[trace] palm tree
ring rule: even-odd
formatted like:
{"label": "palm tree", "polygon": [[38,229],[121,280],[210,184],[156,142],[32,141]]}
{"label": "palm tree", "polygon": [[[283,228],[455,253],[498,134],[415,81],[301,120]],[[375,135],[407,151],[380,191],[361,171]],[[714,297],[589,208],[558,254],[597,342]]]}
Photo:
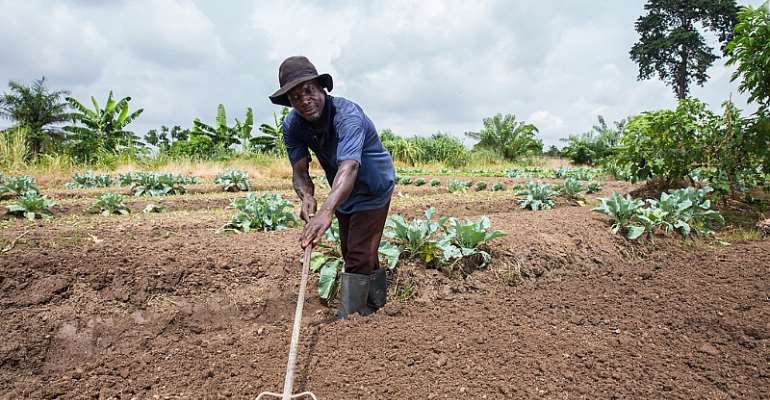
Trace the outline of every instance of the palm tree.
{"label": "palm tree", "polygon": [[543,146],[542,140],[535,136],[539,131],[533,124],[522,121],[516,121],[515,115],[507,114],[504,116],[499,113],[494,116],[483,120],[484,128],[479,132],[466,132],[466,136],[480,141],[474,147],[488,149],[496,152],[500,154],[506,159],[511,160],[515,160],[528,155],[541,154]]}
{"label": "palm tree", "polygon": [[49,91],[45,85],[45,77],[32,82],[30,86],[14,81],[8,83],[10,91],[0,96],[0,117],[16,121],[16,127],[26,128],[32,157],[43,151],[45,146],[52,142],[61,141],[64,135],[61,129],[50,125],[65,122],[70,118],[67,112],[67,103],[62,100],[62,96],[69,95],[68,91]]}
{"label": "palm tree", "polygon": [[138,144],[138,139],[133,132],[124,129],[128,125],[143,112],[143,108],[129,114],[129,107],[130,97],[126,97],[118,101],[114,101],[112,92],[110,90],[105,108],[101,109],[93,95],[91,99],[94,109],[89,109],[75,99],[70,97],[65,98],[75,112],[71,114],[72,121],[85,126],[67,126],[63,129],[68,132],[73,143],[73,155],[77,158],[84,161],[91,161],[96,154],[101,151],[114,152],[122,147],[130,147]]}

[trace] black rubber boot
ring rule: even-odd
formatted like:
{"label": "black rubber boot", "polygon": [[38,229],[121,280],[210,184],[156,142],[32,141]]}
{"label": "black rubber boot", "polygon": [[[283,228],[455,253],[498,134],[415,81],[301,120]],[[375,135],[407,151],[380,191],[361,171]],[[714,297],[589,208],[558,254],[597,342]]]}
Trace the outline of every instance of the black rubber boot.
{"label": "black rubber boot", "polygon": [[340,275],[340,287],[339,298],[340,304],[336,316],[337,319],[345,319],[349,314],[358,313],[362,315],[370,315],[373,311],[367,305],[367,301],[370,289],[370,275],[366,274],[359,274],[342,272]]}
{"label": "black rubber boot", "polygon": [[370,283],[367,302],[368,307],[374,312],[386,305],[387,287],[386,271],[382,268],[378,268],[375,272],[370,275]]}

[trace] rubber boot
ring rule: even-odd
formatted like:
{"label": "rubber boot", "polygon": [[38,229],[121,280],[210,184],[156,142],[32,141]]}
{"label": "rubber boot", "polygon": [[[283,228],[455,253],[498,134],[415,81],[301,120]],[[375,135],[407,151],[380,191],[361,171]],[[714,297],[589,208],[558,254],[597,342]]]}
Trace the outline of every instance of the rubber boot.
{"label": "rubber boot", "polygon": [[369,295],[370,279],[370,275],[366,274],[359,274],[343,272],[340,275],[340,289],[339,296],[340,304],[336,316],[337,319],[345,319],[349,314],[358,313],[362,315],[368,315],[373,312],[367,305],[367,300]]}
{"label": "rubber boot", "polygon": [[382,268],[378,268],[375,272],[370,275],[370,283],[367,304],[370,309],[375,312],[386,305],[387,287],[386,271]]}

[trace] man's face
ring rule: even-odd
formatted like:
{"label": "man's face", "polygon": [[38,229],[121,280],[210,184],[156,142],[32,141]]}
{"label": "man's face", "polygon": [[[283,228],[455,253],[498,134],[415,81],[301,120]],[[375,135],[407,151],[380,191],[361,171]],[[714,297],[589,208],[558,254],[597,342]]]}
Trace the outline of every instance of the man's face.
{"label": "man's face", "polygon": [[288,98],[291,105],[305,120],[312,123],[319,120],[323,111],[325,104],[325,95],[321,86],[316,80],[311,80],[298,85],[288,92]]}

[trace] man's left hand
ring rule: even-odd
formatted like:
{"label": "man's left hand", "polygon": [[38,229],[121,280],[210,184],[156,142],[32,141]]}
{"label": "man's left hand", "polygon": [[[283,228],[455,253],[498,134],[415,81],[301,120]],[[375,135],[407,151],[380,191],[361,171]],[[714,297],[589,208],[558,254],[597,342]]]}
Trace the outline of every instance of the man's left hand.
{"label": "man's left hand", "polygon": [[311,243],[315,245],[320,241],[326,230],[331,226],[332,214],[324,210],[321,210],[313,217],[310,220],[305,226],[300,240],[301,246],[304,250]]}

